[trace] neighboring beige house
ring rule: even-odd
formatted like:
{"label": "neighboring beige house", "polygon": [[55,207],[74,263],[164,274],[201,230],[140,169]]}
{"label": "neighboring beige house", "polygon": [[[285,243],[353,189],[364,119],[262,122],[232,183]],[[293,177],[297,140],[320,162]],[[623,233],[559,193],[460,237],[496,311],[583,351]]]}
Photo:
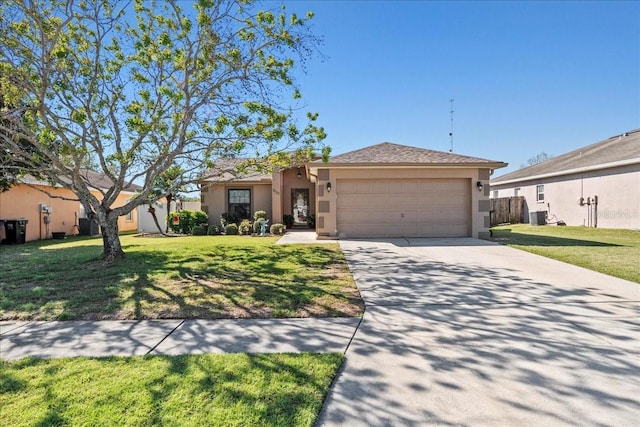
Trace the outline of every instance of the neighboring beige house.
{"label": "neighboring beige house", "polygon": [[[357,238],[380,237],[470,237],[481,238],[489,236],[489,177],[494,169],[505,167],[506,163],[390,143],[383,143],[332,157],[327,163],[316,161],[268,174],[250,173],[239,176],[229,172],[210,172],[201,184],[202,210],[208,213],[210,224],[216,224],[223,212],[233,211],[250,218],[255,210],[265,210],[272,222],[282,222],[284,215],[293,215],[297,225],[306,226],[306,217],[312,214],[316,216],[316,232],[319,237]],[[225,161],[218,170],[228,170],[229,162]]]}
{"label": "neighboring beige house", "polygon": [[[640,128],[564,154],[491,180],[491,198],[518,196],[525,196],[525,220],[541,218],[549,223],[563,222],[568,225],[610,228],[640,229]],[[541,216],[533,212],[542,212]]]}
{"label": "neighboring beige house", "polygon": [[[48,183],[29,178],[24,178],[23,182],[11,187],[8,191],[0,193],[0,219],[27,219],[25,241],[31,241],[51,238],[53,232],[63,232],[69,235],[80,234],[80,220],[86,218],[84,209],[73,192],[65,188],[53,187]],[[85,171],[87,178],[96,190],[92,192],[96,197],[100,197],[99,189],[104,189],[111,186],[111,182],[105,176],[89,171]],[[119,218],[118,223],[119,231],[137,231],[137,214],[135,208],[130,214]],[[130,186],[119,195],[114,207],[122,206],[131,198],[140,187]],[[0,239],[6,238],[4,227],[0,227]]]}

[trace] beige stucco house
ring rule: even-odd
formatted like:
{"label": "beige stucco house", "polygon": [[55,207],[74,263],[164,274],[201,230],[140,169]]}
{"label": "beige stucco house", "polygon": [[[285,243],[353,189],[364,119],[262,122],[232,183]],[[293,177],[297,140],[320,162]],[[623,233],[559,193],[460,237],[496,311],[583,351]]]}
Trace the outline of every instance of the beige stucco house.
{"label": "beige stucco house", "polygon": [[238,175],[231,172],[227,160],[217,173],[211,171],[201,183],[202,209],[209,214],[209,223],[217,224],[222,213],[232,211],[249,218],[258,210],[266,210],[272,223],[282,222],[284,215],[293,215],[296,225],[305,226],[307,215],[316,215],[316,234],[320,238],[417,237],[469,237],[482,238],[489,235],[489,178],[494,169],[507,166],[502,162],[389,143],[383,143],[332,157],[326,163],[319,160],[266,174],[257,172]]}
{"label": "beige stucco house", "polygon": [[636,129],[572,151],[540,163],[496,178],[491,180],[491,198],[498,198],[516,196],[525,196],[525,219],[530,220],[533,213],[534,223],[556,223],[560,221],[568,225],[610,228],[640,229],[640,129]]}

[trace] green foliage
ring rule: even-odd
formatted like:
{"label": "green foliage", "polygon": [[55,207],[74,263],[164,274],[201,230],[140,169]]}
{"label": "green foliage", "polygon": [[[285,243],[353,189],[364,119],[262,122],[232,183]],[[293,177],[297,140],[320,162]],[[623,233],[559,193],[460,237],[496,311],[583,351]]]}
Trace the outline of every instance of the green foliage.
{"label": "green foliage", "polygon": [[316,224],[316,218],[315,214],[311,214],[307,216],[306,221],[309,226],[315,228]]}
{"label": "green foliage", "polygon": [[234,224],[239,225],[240,223],[240,218],[236,213],[232,212],[226,212],[221,215],[221,225],[224,227],[229,224]]}
{"label": "green foliage", "polygon": [[288,214],[284,214],[286,215],[283,215],[283,221],[285,225],[289,228],[293,226],[294,222],[294,218],[293,215]]}
{"label": "green foliage", "polygon": [[193,224],[194,226],[199,225],[207,225],[208,223],[208,215],[203,211],[194,211],[192,215],[193,219]]}
{"label": "green foliage", "polygon": [[91,358],[59,358],[46,360],[31,358],[2,362],[2,371],[0,400],[1,418],[5,426],[65,425],[74,426],[134,426],[157,425],[190,426],[237,426],[246,425],[299,427],[312,425],[320,410],[325,396],[344,358],[341,354],[306,354],[211,354],[172,356],[150,356]]}
{"label": "green foliage", "polygon": [[[169,216],[171,220],[170,225],[171,230],[176,233],[191,234],[192,230],[195,226],[206,226],[208,222],[207,214],[201,211],[183,210],[179,212],[171,212]],[[179,219],[178,225],[173,223],[173,219],[176,215]]]}
{"label": "green foliage", "polygon": [[217,225],[209,225],[207,229],[207,235],[219,235],[222,233]]}
{"label": "green foliage", "polygon": [[254,234],[259,234],[260,232],[261,227],[262,223],[267,221],[267,212],[263,210],[259,210],[259,211],[254,212],[254,217],[253,230]]}
{"label": "green foliage", "polygon": [[208,227],[203,225],[197,225],[192,228],[192,234],[195,236],[202,236],[207,235]]}
{"label": "green foliage", "polygon": [[[233,0],[182,2],[177,0],[120,2],[103,0],[83,1],[52,0],[32,2],[0,1],[0,87],[9,104],[21,106],[25,126],[1,126],[0,146],[27,170],[41,172],[43,178],[75,192],[87,210],[95,211],[108,238],[104,240],[105,253],[115,253],[121,246],[113,222],[142,204],[147,204],[162,193],[176,195],[181,185],[196,182],[201,171],[220,158],[255,156],[265,170],[280,166],[270,161],[288,152],[307,159],[316,151],[329,152],[321,145],[327,134],[317,123],[318,113],[308,113],[304,122],[298,119],[301,91],[294,78],[298,66],[311,56],[320,41],[308,24],[314,14],[298,16],[285,10],[257,12],[251,1]],[[91,164],[111,182],[100,197],[91,192],[91,183],[82,176],[82,169]],[[113,204],[132,181],[143,183],[139,195],[121,206]]]}
{"label": "green foliage", "polygon": [[274,223],[276,224],[272,224],[270,228],[270,233],[274,235],[283,235],[285,231],[285,225],[281,223]]}
{"label": "green foliage", "polygon": [[252,226],[251,222],[247,219],[243,219],[238,227],[238,230],[240,235],[250,235],[252,230]]}
{"label": "green foliage", "polygon": [[232,224],[227,224],[224,229],[226,235],[238,235],[239,229],[238,230],[238,225],[234,223],[230,223]]}

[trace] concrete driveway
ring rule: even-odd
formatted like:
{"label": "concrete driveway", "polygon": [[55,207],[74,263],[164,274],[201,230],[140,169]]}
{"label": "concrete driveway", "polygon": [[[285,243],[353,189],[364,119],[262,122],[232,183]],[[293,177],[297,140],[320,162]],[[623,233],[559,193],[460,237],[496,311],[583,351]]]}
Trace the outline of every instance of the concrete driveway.
{"label": "concrete driveway", "polygon": [[367,306],[362,322],[347,352],[347,359],[331,390],[317,424],[323,426],[409,426],[428,425],[489,426],[557,426],[561,425],[604,426],[639,426],[640,419],[640,285],[488,242],[471,239],[403,239],[373,242],[357,241],[340,242]]}

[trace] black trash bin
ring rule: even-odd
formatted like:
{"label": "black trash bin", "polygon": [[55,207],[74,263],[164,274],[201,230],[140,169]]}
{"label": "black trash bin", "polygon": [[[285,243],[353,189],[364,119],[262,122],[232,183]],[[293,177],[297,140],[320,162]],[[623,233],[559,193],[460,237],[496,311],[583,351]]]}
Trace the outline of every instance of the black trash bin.
{"label": "black trash bin", "polygon": [[7,219],[4,223],[6,239],[6,243],[24,244],[26,240],[26,226],[29,220],[25,219]]}

